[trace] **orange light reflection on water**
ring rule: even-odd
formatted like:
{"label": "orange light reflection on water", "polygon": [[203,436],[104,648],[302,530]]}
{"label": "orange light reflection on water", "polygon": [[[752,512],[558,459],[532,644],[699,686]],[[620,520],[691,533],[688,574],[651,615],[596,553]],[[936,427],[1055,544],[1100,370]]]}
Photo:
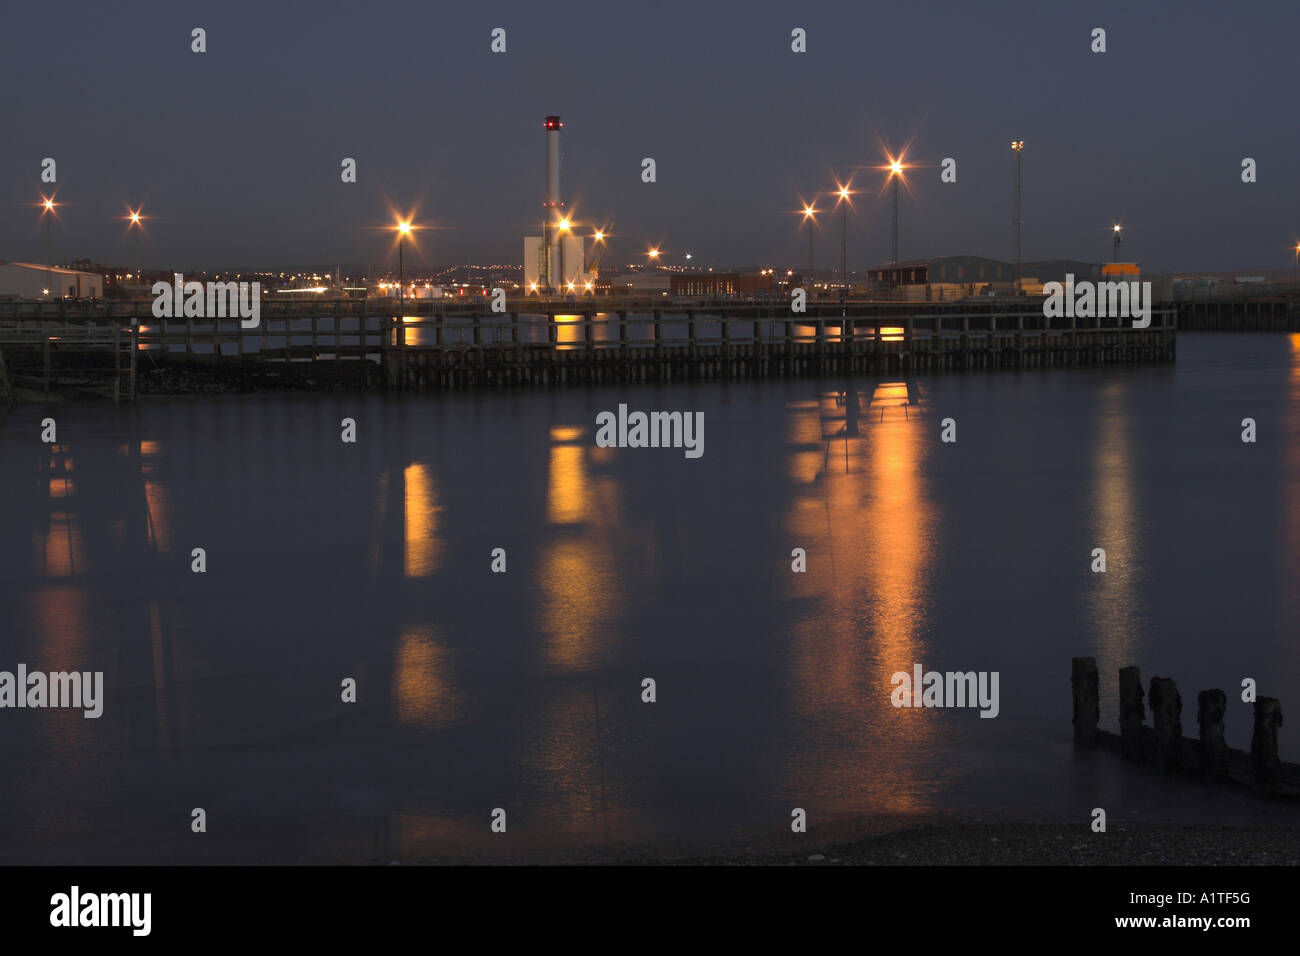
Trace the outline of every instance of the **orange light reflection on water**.
{"label": "orange light reflection on water", "polygon": [[924,468],[929,445],[920,416],[889,418],[881,424],[861,412],[862,394],[824,394],[819,406],[800,403],[789,412],[790,474],[805,482],[812,462],[809,438],[830,443],[818,456],[819,472],[797,492],[787,519],[791,541],[808,550],[808,572],[788,575],[793,595],[805,599],[806,610],[795,628],[792,647],[793,707],[806,723],[826,730],[796,753],[789,769],[791,791],[815,792],[823,815],[914,814],[932,807],[938,786],[936,772],[925,767],[939,717],[933,710],[893,708],[891,675],[924,663],[928,578],[936,547],[936,507],[930,499]]}

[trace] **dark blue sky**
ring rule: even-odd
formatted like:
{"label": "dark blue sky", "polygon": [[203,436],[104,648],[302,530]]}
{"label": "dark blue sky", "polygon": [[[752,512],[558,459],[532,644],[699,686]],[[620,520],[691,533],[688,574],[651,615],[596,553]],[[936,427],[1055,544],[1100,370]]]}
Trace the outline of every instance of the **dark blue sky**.
{"label": "dark blue sky", "polygon": [[[580,220],[615,220],[614,259],[629,262],[652,241],[708,264],[803,265],[809,251],[795,211],[798,198],[832,187],[832,171],[882,162],[881,144],[911,143],[912,195],[903,198],[900,257],[967,253],[1012,259],[1013,138],[1024,138],[1024,257],[1108,259],[1111,220],[1126,224],[1125,254],[1151,269],[1287,269],[1300,221],[1300,162],[1296,46],[1300,9],[1291,3],[833,3],[781,2],[345,3],[210,3],[10,4],[4,11],[0,55],[6,93],[0,154],[0,259],[43,259],[45,241],[35,208],[42,157],[57,159],[60,214],[53,255],[129,263],[133,256],[118,217],[127,201],[147,203],[146,266],[183,268],[366,266],[387,261],[389,208],[419,206],[418,220],[438,227],[421,234],[414,263],[523,262],[522,236],[536,232],[544,190],[544,115],[558,112],[565,120],[564,191]],[[860,193],[849,226],[850,267],[878,264],[890,256],[888,197]],[[824,216],[818,243],[819,268],[839,264],[840,222]],[[1258,183],[1242,184],[1239,164],[1247,156],[1258,160]],[[640,161],[649,155],[657,161],[658,183],[640,182]],[[340,182],[342,157],[358,160],[359,183]],[[190,29],[207,29],[208,53],[190,53]],[[508,52],[490,53],[490,30],[507,29]],[[959,180],[941,184],[938,163],[955,157]],[[1106,28],[1108,53],[1090,53],[1090,31]],[[790,30],[807,29],[808,53],[791,53]],[[882,176],[859,171],[854,189],[879,190]]]}

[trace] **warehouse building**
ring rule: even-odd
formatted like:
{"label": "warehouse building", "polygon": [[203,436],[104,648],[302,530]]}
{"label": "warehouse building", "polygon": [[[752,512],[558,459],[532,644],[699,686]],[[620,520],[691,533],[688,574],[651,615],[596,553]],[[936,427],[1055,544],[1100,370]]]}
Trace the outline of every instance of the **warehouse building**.
{"label": "warehouse building", "polygon": [[1022,267],[1022,287],[1026,295],[1040,295],[1044,284],[1050,282],[1065,283],[1067,275],[1073,275],[1075,281],[1089,280],[1094,281],[1101,277],[1101,267],[1099,263],[1065,259],[1025,262]]}
{"label": "warehouse building", "polygon": [[671,274],[670,291],[673,296],[694,297],[751,297],[771,294],[774,290],[773,270],[764,270],[758,273],[718,272],[677,273]]}
{"label": "warehouse building", "polygon": [[98,273],[85,272],[38,264],[15,262],[0,262],[0,297],[33,300],[64,298],[84,299],[89,298],[103,298],[104,276]]}
{"label": "warehouse building", "polygon": [[905,299],[918,301],[933,300],[937,301],[959,299],[971,295],[988,293],[1009,294],[1015,289],[1015,264],[974,256],[951,256],[922,260],[915,260],[869,269],[868,276],[873,287],[883,292],[891,292]]}

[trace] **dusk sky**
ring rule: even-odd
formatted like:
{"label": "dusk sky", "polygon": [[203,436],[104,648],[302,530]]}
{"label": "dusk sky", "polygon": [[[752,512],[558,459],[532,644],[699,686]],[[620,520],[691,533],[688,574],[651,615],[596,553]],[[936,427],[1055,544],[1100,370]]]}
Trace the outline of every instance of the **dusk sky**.
{"label": "dusk sky", "polygon": [[[910,191],[901,208],[900,259],[965,254],[1013,259],[1013,139],[1024,139],[1024,258],[1109,259],[1111,221],[1125,224],[1123,254],[1149,270],[1288,269],[1300,224],[1300,129],[1295,122],[1298,9],[1294,4],[1122,3],[734,3],[326,3],[136,3],[6,7],[0,53],[7,91],[0,165],[0,259],[42,261],[46,243],[36,207],[42,158],[56,158],[59,220],[53,231],[53,257],[126,264],[134,257],[121,220],[127,202],[145,204],[145,268],[378,268],[393,260],[390,209],[415,209],[424,231],[407,264],[523,263],[523,236],[537,233],[544,193],[544,115],[559,113],[565,122],[563,191],[579,222],[614,222],[614,261],[643,261],[647,243],[662,244],[671,265],[689,250],[702,265],[805,265],[809,243],[794,210],[852,168],[874,166],[909,141]],[[890,208],[880,171],[858,169],[849,232],[849,268],[879,265],[890,257]],[[839,267],[839,212],[821,217],[817,267]],[[358,160],[358,183],[339,181],[344,156]],[[939,162],[957,159],[957,183],[940,183]],[[1107,29],[1107,53],[1090,52],[1092,28]],[[1258,182],[1241,183],[1242,158],[1258,161]],[[507,53],[489,52],[494,27],[507,30]],[[190,52],[193,27],[207,30],[207,53]],[[641,183],[642,158],[656,159],[658,182]],[[794,27],[807,30],[807,54],[790,51]]]}

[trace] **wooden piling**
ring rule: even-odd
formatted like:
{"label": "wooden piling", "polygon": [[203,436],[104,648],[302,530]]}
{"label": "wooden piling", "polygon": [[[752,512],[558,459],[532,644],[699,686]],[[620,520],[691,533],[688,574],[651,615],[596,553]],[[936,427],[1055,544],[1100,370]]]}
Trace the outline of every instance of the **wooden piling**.
{"label": "wooden piling", "polygon": [[1208,779],[1225,779],[1228,774],[1228,757],[1225,739],[1225,719],[1227,698],[1224,691],[1216,689],[1199,691],[1197,716],[1199,729],[1198,754],[1201,774]]}
{"label": "wooden piling", "polygon": [[1251,745],[1251,754],[1256,788],[1263,793],[1270,794],[1276,790],[1279,766],[1278,749],[1278,728],[1283,724],[1283,716],[1278,698],[1260,697],[1254,703],[1254,726]]}
{"label": "wooden piling", "polygon": [[1071,682],[1072,688],[1074,741],[1076,746],[1091,747],[1096,743],[1099,718],[1099,680],[1096,659],[1091,657],[1074,657],[1071,663]]}
{"label": "wooden piling", "polygon": [[1148,696],[1151,707],[1154,731],[1154,756],[1156,768],[1169,773],[1182,767],[1181,697],[1173,680],[1169,678],[1152,677]]}
{"label": "wooden piling", "polygon": [[1140,669],[1136,666],[1130,666],[1119,669],[1119,703],[1121,735],[1121,749],[1124,757],[1135,758],[1140,757],[1143,750],[1142,738],[1145,715],[1144,695],[1141,682]]}

